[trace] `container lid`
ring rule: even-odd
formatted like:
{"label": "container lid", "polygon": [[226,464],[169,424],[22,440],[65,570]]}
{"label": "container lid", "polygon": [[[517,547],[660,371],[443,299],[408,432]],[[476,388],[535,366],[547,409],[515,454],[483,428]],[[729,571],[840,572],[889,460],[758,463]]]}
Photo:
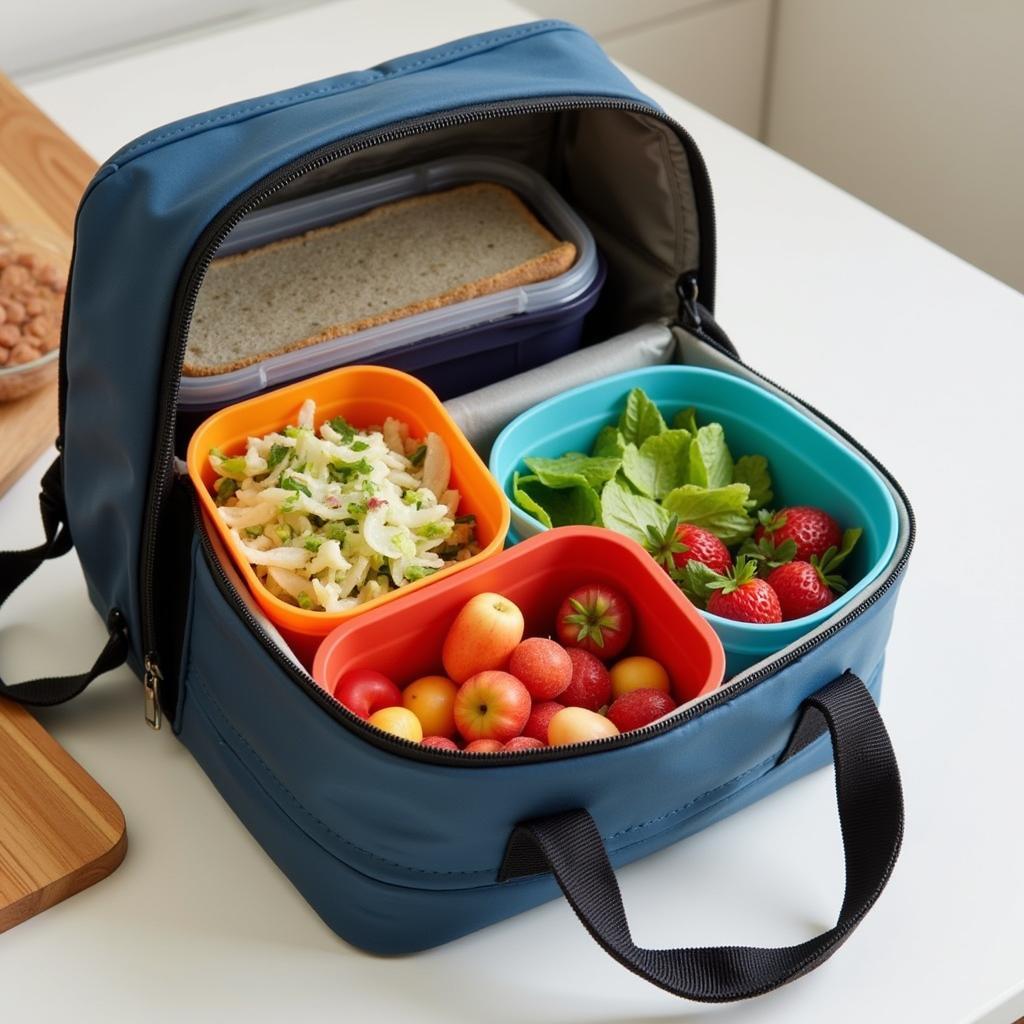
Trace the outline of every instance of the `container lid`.
{"label": "container lid", "polygon": [[558,238],[575,244],[578,256],[568,271],[546,281],[515,287],[382,324],[359,332],[272,357],[234,371],[205,377],[182,377],[179,405],[202,409],[223,405],[278,385],[358,359],[363,360],[427,339],[523,313],[550,311],[581,296],[593,283],[598,273],[597,246],[587,226],[547,180],[526,165],[488,155],[445,158],[282,203],[254,213],[243,219],[228,235],[217,251],[219,258],[351,218],[383,204],[468,183],[485,181],[503,185],[515,191]]}

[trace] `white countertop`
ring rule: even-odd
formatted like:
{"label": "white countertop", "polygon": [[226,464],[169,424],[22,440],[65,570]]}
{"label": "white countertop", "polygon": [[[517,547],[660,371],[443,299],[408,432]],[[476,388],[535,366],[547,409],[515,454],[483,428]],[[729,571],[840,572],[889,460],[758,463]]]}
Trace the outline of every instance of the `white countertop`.
{"label": "white countertop", "polygon": [[[667,92],[650,85],[651,94],[692,131],[707,158],[717,197],[720,247],[718,317],[749,361],[824,409],[883,458],[905,485],[920,517],[920,532],[889,650],[883,709],[902,767],[907,807],[907,838],[893,880],[873,912],[831,962],[805,979],[753,1002],[713,1008],[682,1002],[640,981],[608,960],[560,900],[438,949],[406,959],[375,959],[349,947],[331,934],[242,827],[168,729],[155,735],[143,724],[141,687],[126,669],[107,676],[74,704],[44,713],[42,721],[122,805],[130,828],[128,859],[110,879],[0,936],[0,999],[10,1020],[300,1019],[531,1022],[704,1020],[758,1022],[1010,1021],[1024,1013],[1024,883],[1021,870],[1020,732],[1024,706],[1019,659],[1003,638],[1017,635],[1024,606],[1013,578],[1024,489],[1016,446],[1024,333],[1024,297]],[[430,3],[348,0],[241,27],[32,85],[29,95],[99,160],[135,134],[187,113],[350,69],[476,31],[529,19],[526,11],[502,0]],[[841,899],[842,868],[831,773],[823,770],[688,840],[620,872],[636,938],[644,944],[794,943],[832,924]],[[38,572],[0,615],[3,675],[9,680],[82,669],[104,640],[73,556]],[[37,544],[36,492],[46,457],[0,503],[4,547]],[[959,540],[975,522],[986,540]]]}

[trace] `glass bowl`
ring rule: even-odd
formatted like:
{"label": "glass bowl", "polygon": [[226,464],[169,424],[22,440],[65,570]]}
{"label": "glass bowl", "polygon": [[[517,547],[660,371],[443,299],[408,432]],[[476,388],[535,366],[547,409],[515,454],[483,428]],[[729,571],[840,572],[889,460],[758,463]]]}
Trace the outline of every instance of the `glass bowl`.
{"label": "glass bowl", "polygon": [[0,402],[18,399],[46,385],[56,378],[59,355],[59,341],[67,274],[70,258],[70,243],[52,228],[37,224],[0,224]]}

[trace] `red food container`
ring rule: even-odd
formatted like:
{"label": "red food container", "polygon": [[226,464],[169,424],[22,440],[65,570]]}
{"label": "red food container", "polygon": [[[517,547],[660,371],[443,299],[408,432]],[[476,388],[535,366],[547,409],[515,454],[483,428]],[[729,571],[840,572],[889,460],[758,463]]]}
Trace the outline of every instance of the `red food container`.
{"label": "red food container", "polygon": [[423,675],[442,673],[441,650],[447,630],[463,605],[479,592],[497,592],[518,604],[526,619],[526,636],[551,636],[558,606],[565,595],[579,584],[598,582],[614,586],[629,600],[634,612],[634,633],[622,655],[643,654],[658,660],[669,674],[676,699],[682,704],[716,689],[724,675],[724,650],[714,630],[644,550],[633,541],[611,531],[589,527],[567,527],[547,531],[388,605],[383,605],[335,628],[322,642],[314,659],[313,678],[331,694],[340,675],[356,668],[371,668],[383,673],[402,686]]}

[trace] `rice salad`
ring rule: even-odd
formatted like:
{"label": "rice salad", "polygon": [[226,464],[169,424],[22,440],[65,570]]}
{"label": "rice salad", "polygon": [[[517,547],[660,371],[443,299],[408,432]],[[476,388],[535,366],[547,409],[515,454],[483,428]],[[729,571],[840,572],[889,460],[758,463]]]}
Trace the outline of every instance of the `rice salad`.
{"label": "rice salad", "polygon": [[382,425],[358,429],[339,416],[326,420],[315,430],[316,403],[307,399],[300,408],[296,423],[260,438],[248,437],[244,454],[230,457],[214,448],[208,458],[217,476],[214,489],[218,512],[237,545],[269,591],[282,600],[305,609],[339,613],[478,554],[474,516],[458,516],[459,492],[450,487],[451,458],[442,438],[432,432],[422,439],[411,437],[406,424],[389,417]]}

